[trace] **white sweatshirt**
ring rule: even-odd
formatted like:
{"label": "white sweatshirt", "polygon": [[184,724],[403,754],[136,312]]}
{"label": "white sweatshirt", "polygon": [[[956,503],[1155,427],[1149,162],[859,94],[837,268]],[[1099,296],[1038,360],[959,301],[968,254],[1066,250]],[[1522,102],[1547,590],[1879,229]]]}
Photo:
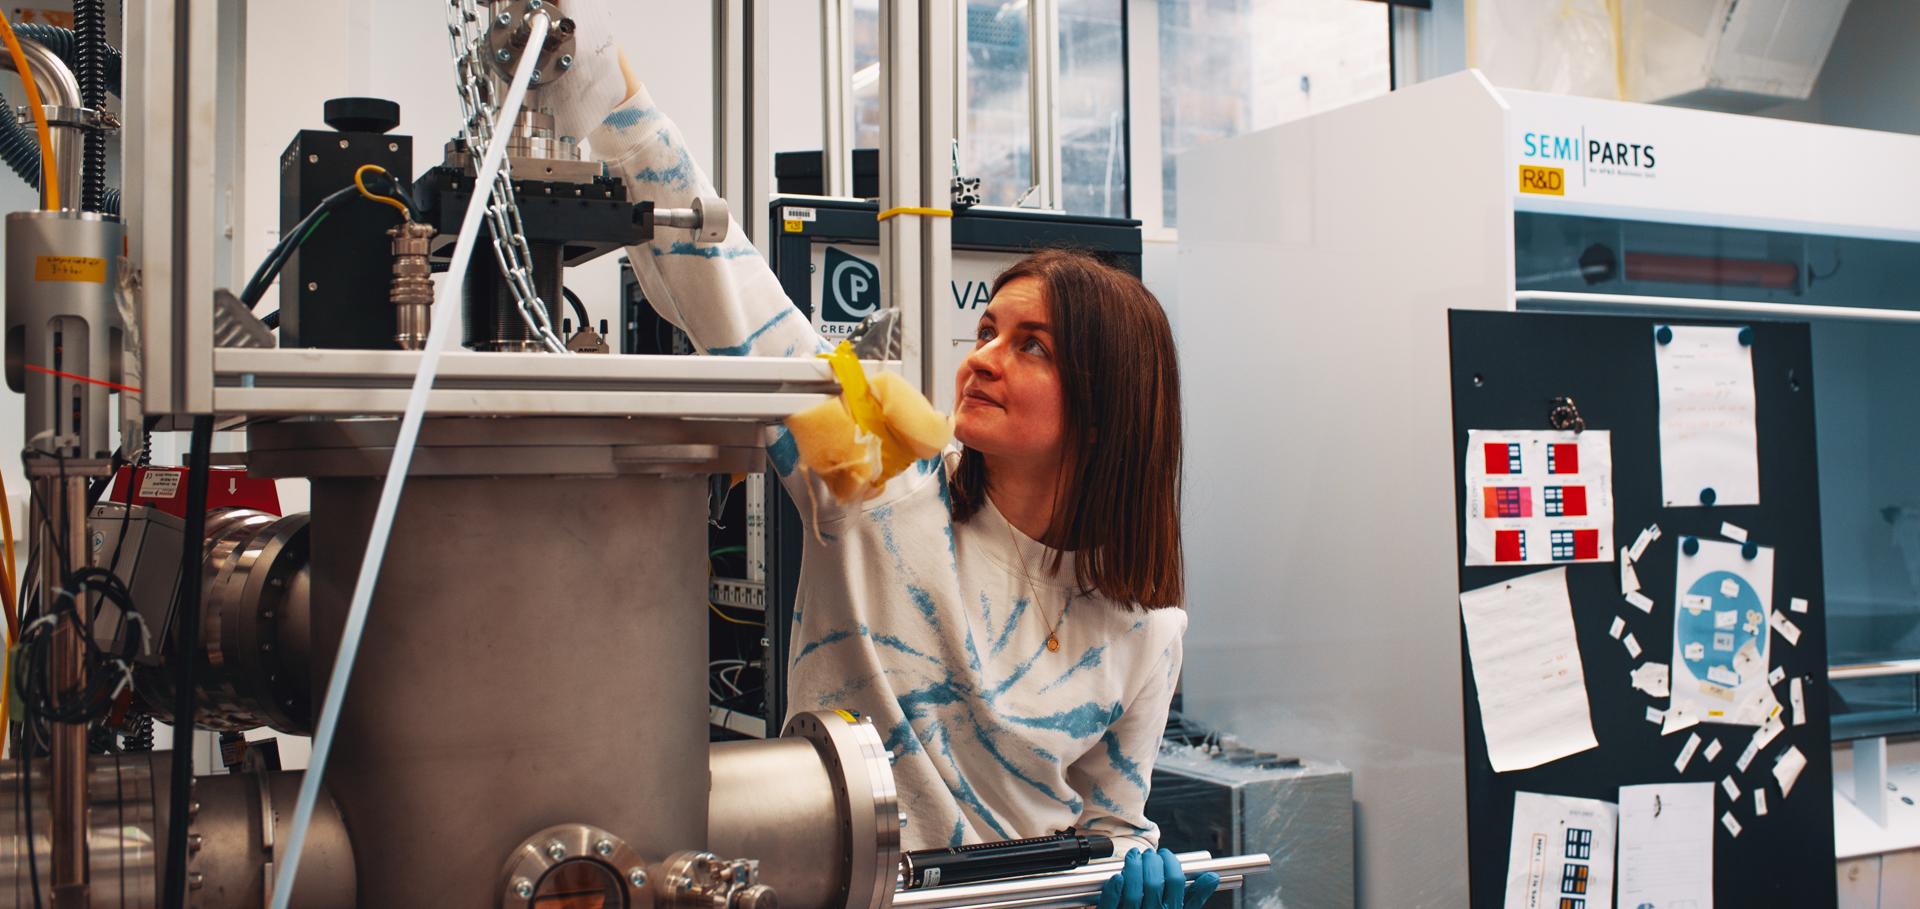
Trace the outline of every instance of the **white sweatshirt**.
{"label": "white sweatshirt", "polygon": [[[894,775],[906,820],[903,848],[920,849],[1049,834],[1071,827],[1115,837],[1117,850],[1157,844],[1157,827],[1143,815],[1150,778],[1182,659],[1183,608],[1146,610],[1076,593],[1072,556],[1066,553],[1056,575],[1047,573],[1052,551],[1013,528],[990,503],[964,524],[950,518],[948,482],[958,451],[912,465],[872,502],[845,508],[795,465],[797,453],[784,427],[768,433],[769,460],[809,522],[789,656],[789,711],[846,709],[871,719],[894,757]],[[638,279],[656,310],[686,331],[701,351],[715,355],[808,356],[828,349],[735,223],[723,245],[700,247],[672,229],[629,251]],[[673,125],[643,91],[611,113],[588,140],[594,155],[625,180],[631,198],[677,208],[713,191]],[[1050,628],[1058,635],[1058,653],[1045,648]]]}

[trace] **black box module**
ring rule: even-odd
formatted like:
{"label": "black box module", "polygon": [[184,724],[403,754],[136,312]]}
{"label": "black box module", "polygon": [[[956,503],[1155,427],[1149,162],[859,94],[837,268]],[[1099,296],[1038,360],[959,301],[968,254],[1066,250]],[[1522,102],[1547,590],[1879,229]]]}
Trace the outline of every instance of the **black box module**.
{"label": "black box module", "polygon": [[[391,206],[363,199],[335,208],[296,249],[279,276],[281,348],[397,349],[395,311],[389,300],[392,256],[388,230],[400,222],[400,213]],[[387,133],[398,125],[399,105],[379,99],[346,98],[327,101],[324,120],[333,130],[300,130],[281,158],[280,229],[283,237],[327,196],[353,184],[356,169],[372,163],[388,170],[400,186],[412,185],[412,138]]]}

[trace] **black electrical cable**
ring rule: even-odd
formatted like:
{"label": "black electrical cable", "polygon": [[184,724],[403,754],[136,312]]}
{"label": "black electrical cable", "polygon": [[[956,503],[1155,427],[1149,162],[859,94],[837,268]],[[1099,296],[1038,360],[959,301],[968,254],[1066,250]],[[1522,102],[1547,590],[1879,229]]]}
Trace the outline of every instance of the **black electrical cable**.
{"label": "black electrical cable", "polygon": [[[76,38],[77,64],[74,68],[80,85],[83,107],[99,112],[105,108],[107,92],[105,74],[107,50],[105,0],[74,0],[73,7]],[[106,182],[106,137],[100,129],[87,129],[83,131],[81,210],[93,212],[101,211]]]}
{"label": "black electrical cable", "polygon": [[277,329],[280,324],[280,311],[276,310],[261,317],[261,323],[270,329]]}
{"label": "black electrical cable", "polygon": [[212,416],[195,416],[192,423],[179,591],[176,598],[174,655],[175,673],[174,733],[168,849],[165,866],[164,905],[169,909],[184,909],[186,902],[186,864],[192,777],[192,739],[194,724],[195,667],[199,627],[212,424]]}
{"label": "black electrical cable", "polygon": [[[390,172],[382,170],[369,174],[377,181],[384,181],[384,194],[391,196],[399,200],[407,210],[406,217],[411,219],[418,210],[408,187],[400,181]],[[368,187],[373,190],[379,187]]]}
{"label": "black electrical cable", "polygon": [[590,321],[587,311],[579,297],[570,289],[562,287],[562,294],[574,313],[579,325],[582,331],[590,327]]}

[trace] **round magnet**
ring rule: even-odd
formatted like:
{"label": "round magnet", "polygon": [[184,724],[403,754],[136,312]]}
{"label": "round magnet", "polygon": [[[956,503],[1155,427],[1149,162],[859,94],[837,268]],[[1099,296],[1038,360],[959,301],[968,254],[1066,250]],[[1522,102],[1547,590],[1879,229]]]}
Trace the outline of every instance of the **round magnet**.
{"label": "round magnet", "polygon": [[1656,326],[1655,332],[1655,336],[1658,343],[1663,345],[1671,343],[1673,339],[1673,333],[1670,327],[1664,325]]}
{"label": "round magnet", "polygon": [[1701,490],[1699,498],[1703,506],[1712,506],[1717,499],[1717,495],[1713,488],[1707,487]]}
{"label": "round magnet", "polygon": [[1743,346],[1751,346],[1753,342],[1753,333],[1751,327],[1742,327],[1737,334],[1738,341]]}
{"label": "round magnet", "polygon": [[1754,560],[1757,556],[1759,547],[1753,541],[1747,541],[1742,545],[1741,552],[1745,560]]}
{"label": "round magnet", "polygon": [[1681,546],[1682,550],[1685,554],[1690,556],[1697,555],[1699,548],[1699,543],[1696,537],[1688,536],[1682,539]]}

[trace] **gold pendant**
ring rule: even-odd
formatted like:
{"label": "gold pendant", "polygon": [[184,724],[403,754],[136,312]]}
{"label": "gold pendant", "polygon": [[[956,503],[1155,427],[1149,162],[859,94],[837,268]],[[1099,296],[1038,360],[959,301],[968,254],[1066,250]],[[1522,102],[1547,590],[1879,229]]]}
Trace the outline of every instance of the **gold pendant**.
{"label": "gold pendant", "polygon": [[1050,633],[1045,643],[1046,649],[1050,652],[1057,653],[1060,649],[1060,643],[1055,634]]}

